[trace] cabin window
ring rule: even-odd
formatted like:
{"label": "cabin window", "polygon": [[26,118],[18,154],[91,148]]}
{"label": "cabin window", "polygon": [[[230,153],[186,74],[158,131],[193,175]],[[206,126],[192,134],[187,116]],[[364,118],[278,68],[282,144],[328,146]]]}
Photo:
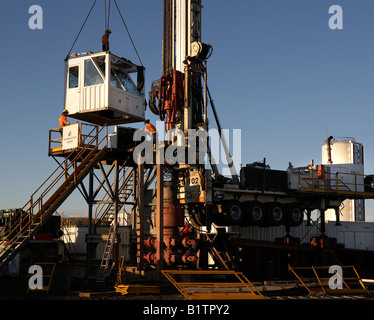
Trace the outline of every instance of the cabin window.
{"label": "cabin window", "polygon": [[125,73],[118,69],[112,68],[111,73],[111,85],[120,89],[124,90],[125,92],[129,92],[135,95],[140,95],[139,91],[138,91],[136,86],[131,78],[128,73]]}
{"label": "cabin window", "polygon": [[104,80],[100,73],[91,60],[85,60],[85,67],[84,65],[85,71],[84,82],[84,86],[92,86],[104,84]]}
{"label": "cabin window", "polygon": [[74,66],[69,68],[69,88],[77,88],[79,85],[79,68],[78,66]]}
{"label": "cabin window", "polygon": [[101,75],[105,78],[106,71],[105,64],[105,56],[101,56],[97,57],[93,57],[91,61],[93,61],[94,64],[99,71],[101,71]]}

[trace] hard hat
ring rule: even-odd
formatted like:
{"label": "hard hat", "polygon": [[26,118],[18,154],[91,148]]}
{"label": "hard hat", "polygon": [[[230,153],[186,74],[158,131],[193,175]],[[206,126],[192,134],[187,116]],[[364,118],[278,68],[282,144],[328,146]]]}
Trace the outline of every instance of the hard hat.
{"label": "hard hat", "polygon": [[112,30],[108,29],[107,28],[106,33],[111,33],[111,31]]}
{"label": "hard hat", "polygon": [[66,108],[65,110],[64,108],[63,113],[65,113],[69,114],[69,112]]}

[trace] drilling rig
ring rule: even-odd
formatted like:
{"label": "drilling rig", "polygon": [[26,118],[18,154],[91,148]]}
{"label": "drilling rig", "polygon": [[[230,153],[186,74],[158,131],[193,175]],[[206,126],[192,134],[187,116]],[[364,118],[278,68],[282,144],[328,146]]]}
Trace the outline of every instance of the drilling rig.
{"label": "drilling rig", "polygon": [[[164,148],[177,143],[186,153],[193,151],[198,155],[207,156],[209,164],[181,160],[172,166],[165,162],[161,169],[169,172],[171,178],[163,188],[168,195],[167,204],[174,204],[174,214],[164,208],[163,219],[158,213],[158,224],[164,224],[164,257],[165,267],[186,265],[193,268],[208,268],[208,252],[220,268],[229,269],[235,268],[235,264],[226,244],[230,236],[228,226],[256,226],[265,227],[286,225],[285,243],[290,242],[290,228],[300,226],[306,214],[309,225],[312,210],[320,210],[322,241],[325,237],[325,210],[334,209],[338,226],[342,201],[348,198],[361,199],[373,197],[372,176],[365,176],[363,169],[363,158],[359,164],[334,164],[331,160],[331,136],[327,141],[327,150],[330,160],[327,164],[315,166],[313,161],[307,166],[294,168],[291,163],[287,170],[271,170],[265,161],[248,164],[240,169],[240,179],[230,154],[207,83],[207,62],[213,51],[212,45],[203,42],[201,34],[202,16],[202,5],[200,0],[164,0],[162,59],[162,75],[160,79],[153,81],[149,95],[149,109],[164,121],[167,138],[160,146]],[[209,128],[208,109],[209,105],[212,110],[230,171],[230,177],[223,177],[219,172],[212,156],[207,132]],[[196,239],[191,234],[185,244],[189,241],[198,247],[198,253],[178,262],[168,257],[178,246],[172,246],[178,237],[178,229],[188,228],[183,223],[183,215],[187,218],[194,231]],[[199,135],[188,135],[191,130],[204,133],[205,140],[199,139]],[[158,208],[162,208],[162,201],[158,198]],[[173,197],[169,196],[171,187],[174,191]],[[178,131],[183,138],[177,140]],[[155,258],[147,262],[157,263]],[[183,159],[190,159],[186,154]],[[175,233],[167,231],[175,229]],[[158,251],[163,250],[159,245]]]}
{"label": "drilling rig", "polygon": [[[164,0],[163,29],[162,58],[162,74],[161,78],[152,82],[149,98],[150,110],[161,118],[159,119],[165,123],[165,131],[168,139],[159,145],[162,152],[173,145],[177,145],[182,152],[185,160],[189,157],[187,153],[193,153],[198,157],[205,157],[206,149],[201,148],[199,139],[188,133],[201,131],[206,132],[208,128],[207,107],[207,72],[206,63],[212,52],[212,46],[201,41],[201,14],[202,6],[200,0],[175,1],[169,0]],[[158,189],[163,187],[163,218],[159,217],[162,199],[158,199],[157,220],[158,224],[163,224],[164,243],[165,247],[163,260],[168,267],[175,265],[196,263],[198,259],[195,252],[182,254],[178,253],[183,246],[188,251],[197,246],[197,239],[192,235],[186,237],[179,229],[186,230],[191,228],[185,224],[185,211],[191,214],[208,211],[211,204],[211,197],[205,183],[211,176],[211,171],[205,169],[204,164],[185,161],[179,161],[173,165],[164,162],[158,169],[167,171],[170,175],[170,181],[156,185]],[[192,180],[194,192],[189,191]],[[148,254],[146,261],[150,262],[149,257],[154,255]],[[162,179],[162,172],[157,176]],[[162,196],[160,191],[157,198]],[[176,256],[180,257],[178,262]]]}
{"label": "drilling rig", "polygon": [[[254,226],[264,228],[284,225],[286,229],[285,242],[290,242],[290,229],[302,225],[305,213],[309,224],[312,210],[320,210],[321,232],[324,236],[325,210],[334,209],[337,223],[340,215],[339,209],[344,199],[374,199],[373,175],[364,175],[363,158],[354,164],[336,163],[331,153],[334,143],[333,137],[327,138],[328,163],[316,165],[312,162],[305,166],[296,168],[291,165],[285,170],[272,170],[265,161],[248,164],[237,171],[230,153],[207,82],[207,62],[214,48],[203,40],[201,35],[202,17],[202,0],[163,0],[162,70],[160,78],[152,82],[148,102],[149,109],[160,118],[163,128],[157,132],[155,144],[135,139],[138,129],[119,126],[145,120],[146,99],[144,86],[145,68],[108,51],[69,54],[65,60],[65,95],[64,108],[69,111],[69,116],[88,123],[73,123],[66,127],[53,129],[49,132],[49,155],[58,162],[58,167],[5,226],[0,246],[0,267],[7,265],[41,229],[46,222],[75,189],[79,188],[88,205],[87,264],[91,262],[92,254],[101,240],[95,230],[105,222],[110,228],[99,274],[102,281],[114,248],[117,244],[118,216],[122,206],[131,206],[132,242],[133,248],[131,258],[139,272],[159,273],[165,269],[236,269],[237,263],[228,246],[233,226],[245,227]],[[230,172],[228,176],[221,175],[212,156],[209,134],[208,106],[211,108]],[[142,146],[150,146],[150,162],[144,161]],[[149,219],[156,231],[152,234],[145,233],[145,224]],[[112,259],[118,267],[118,249]],[[106,193],[102,199],[96,198],[102,190]],[[109,126],[115,126],[114,132],[109,134]],[[146,206],[152,213],[145,217]],[[150,200],[146,197],[153,192],[154,197]],[[83,184],[88,176],[88,186]],[[98,180],[96,191],[93,184]]]}

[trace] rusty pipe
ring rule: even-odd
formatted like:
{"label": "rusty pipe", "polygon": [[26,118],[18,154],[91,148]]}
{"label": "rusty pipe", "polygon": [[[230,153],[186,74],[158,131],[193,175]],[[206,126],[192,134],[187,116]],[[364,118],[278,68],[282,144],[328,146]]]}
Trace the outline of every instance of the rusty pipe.
{"label": "rusty pipe", "polygon": [[327,147],[328,159],[327,163],[328,161],[328,164],[332,164],[331,147],[331,141],[333,138],[333,136],[331,136],[327,138]]}

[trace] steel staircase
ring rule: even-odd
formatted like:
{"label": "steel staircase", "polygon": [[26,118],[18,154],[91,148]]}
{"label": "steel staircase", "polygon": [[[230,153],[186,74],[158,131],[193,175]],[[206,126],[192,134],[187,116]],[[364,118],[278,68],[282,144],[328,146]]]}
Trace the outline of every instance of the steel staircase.
{"label": "steel staircase", "polygon": [[[98,211],[97,215],[101,214],[100,221],[105,219],[112,224],[111,225],[108,235],[108,237],[101,262],[97,279],[97,282],[104,282],[106,277],[108,273],[109,263],[116,236],[116,232],[115,225],[113,221],[115,217],[115,211],[114,204],[110,203],[105,206],[98,207]],[[123,182],[118,191],[119,202],[117,206],[117,210],[119,211],[129,198],[133,192],[134,174],[134,169],[128,167],[123,169],[123,173],[120,179],[124,179]],[[110,195],[108,195],[102,199],[105,200],[109,200]]]}
{"label": "steel staircase", "polygon": [[[98,273],[97,282],[104,282],[107,275],[112,251],[116,237],[116,232],[113,221],[115,216],[115,211],[113,203],[105,203],[110,199],[110,195],[108,193],[102,200],[104,204],[97,207],[97,210],[95,216],[96,221],[101,221],[105,220],[111,224],[106,244]],[[133,193],[134,179],[136,179],[134,175],[136,173],[135,168],[125,167],[125,163],[122,168],[121,168],[123,172],[119,180],[123,179],[123,182],[120,187],[118,191],[119,195],[119,202],[117,205],[117,209],[118,211],[126,204]],[[155,177],[155,173],[152,169],[147,172],[145,181],[145,188],[146,190],[153,181]],[[137,201],[134,198],[133,202]]]}
{"label": "steel staircase", "polygon": [[[6,266],[26,244],[35,235],[45,222],[69,196],[97,163],[103,158],[107,151],[108,142],[107,127],[103,126],[90,141],[84,141],[83,146],[74,150],[76,153],[75,157],[64,167],[60,165],[55,170],[33,194],[30,199],[20,211],[5,225],[3,230],[7,230],[4,236],[0,241],[0,269]],[[105,136],[99,140],[99,135],[102,131],[106,132]]]}
{"label": "steel staircase", "polygon": [[[119,208],[120,210],[122,206],[126,204],[127,200],[129,199],[133,192],[133,168],[127,177],[126,176],[126,181],[119,190],[119,197],[120,201]],[[112,205],[107,209],[106,214],[107,215],[109,220],[115,219],[114,218],[115,214],[113,205]]]}
{"label": "steel staircase", "polygon": [[[133,192],[134,175],[133,173],[135,169],[128,167],[122,169],[123,173],[120,178],[120,180],[123,179],[123,182],[118,190],[118,199],[120,200],[117,207],[119,211],[126,203],[132,194]],[[98,206],[96,210],[95,217],[96,223],[98,221],[102,221],[106,220],[107,222],[111,223],[114,218],[115,213],[114,210],[114,203],[104,203],[110,200],[110,194],[106,194],[102,200],[104,204]],[[113,187],[114,182],[111,186]]]}

